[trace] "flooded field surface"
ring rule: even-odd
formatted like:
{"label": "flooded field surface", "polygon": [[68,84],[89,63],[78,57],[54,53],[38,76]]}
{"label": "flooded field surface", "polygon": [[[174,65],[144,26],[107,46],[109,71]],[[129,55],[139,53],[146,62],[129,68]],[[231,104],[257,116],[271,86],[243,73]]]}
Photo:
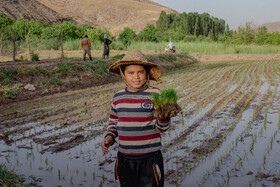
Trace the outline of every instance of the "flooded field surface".
{"label": "flooded field surface", "polygon": [[[280,186],[280,180],[280,78],[280,61],[275,59],[270,61],[232,62],[215,62],[199,63],[163,76],[163,84],[153,84],[160,89],[175,88],[179,96],[179,103],[183,109],[183,113],[172,119],[172,125],[169,131],[162,134],[163,152],[165,163],[165,186]],[[5,163],[10,169],[14,169],[16,173],[25,175],[28,182],[33,182],[36,186],[120,186],[114,179],[114,167],[117,150],[116,145],[111,148],[109,154],[103,156],[101,150],[101,142],[105,134],[111,101],[114,93],[125,86],[122,82],[97,87],[55,95],[34,100],[0,107],[0,163]]]}

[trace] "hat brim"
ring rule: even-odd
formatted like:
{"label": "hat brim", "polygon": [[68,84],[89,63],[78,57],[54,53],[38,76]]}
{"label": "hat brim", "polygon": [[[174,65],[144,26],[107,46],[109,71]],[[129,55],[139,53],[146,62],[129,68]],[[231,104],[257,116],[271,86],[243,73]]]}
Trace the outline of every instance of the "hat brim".
{"label": "hat brim", "polygon": [[108,69],[109,72],[115,73],[119,75],[120,75],[120,69],[122,66],[129,65],[142,65],[150,67],[150,79],[153,80],[158,81],[156,82],[161,82],[161,78],[160,80],[161,74],[161,69],[159,65],[153,63],[141,61],[125,61],[119,60],[111,65]]}

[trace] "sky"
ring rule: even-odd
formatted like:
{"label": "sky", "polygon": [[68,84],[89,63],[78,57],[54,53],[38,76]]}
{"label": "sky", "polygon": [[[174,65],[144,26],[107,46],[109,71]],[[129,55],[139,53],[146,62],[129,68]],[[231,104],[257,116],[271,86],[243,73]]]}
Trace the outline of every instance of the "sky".
{"label": "sky", "polygon": [[256,25],[261,25],[265,23],[272,22],[280,22],[280,0],[151,0],[155,2],[173,9],[180,13],[184,12],[189,13],[189,12],[208,13],[212,16],[225,20],[228,25],[234,30],[238,28],[238,26],[244,26],[246,22],[252,22]]}

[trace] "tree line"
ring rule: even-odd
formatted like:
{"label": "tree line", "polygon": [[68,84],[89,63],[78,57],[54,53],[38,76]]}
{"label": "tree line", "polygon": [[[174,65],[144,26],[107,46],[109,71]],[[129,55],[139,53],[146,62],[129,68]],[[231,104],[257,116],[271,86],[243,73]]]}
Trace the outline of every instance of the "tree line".
{"label": "tree line", "polygon": [[232,44],[267,44],[280,45],[280,33],[277,31],[269,33],[265,27],[262,27],[255,29],[252,23],[248,23],[244,26],[239,26],[237,30],[230,30],[228,26],[223,19],[219,19],[211,16],[207,13],[200,14],[195,12],[193,13],[182,13],[177,15],[173,13],[167,15],[166,12],[162,11],[156,23],[156,25],[148,24],[138,34],[130,28],[126,27],[115,37],[105,28],[96,28],[88,24],[84,24],[76,26],[73,22],[67,21],[52,23],[38,21],[29,21],[21,19],[14,19],[3,14],[0,14],[0,34],[1,40],[11,40],[11,37],[15,37],[16,40],[25,40],[27,36],[32,39],[47,39],[60,38],[62,29],[64,40],[73,40],[83,38],[86,33],[92,41],[101,41],[102,43],[104,34],[107,34],[111,39],[120,41],[124,46],[128,46],[131,42],[146,41],[152,42],[171,41],[183,41],[187,42],[202,41],[214,41]]}

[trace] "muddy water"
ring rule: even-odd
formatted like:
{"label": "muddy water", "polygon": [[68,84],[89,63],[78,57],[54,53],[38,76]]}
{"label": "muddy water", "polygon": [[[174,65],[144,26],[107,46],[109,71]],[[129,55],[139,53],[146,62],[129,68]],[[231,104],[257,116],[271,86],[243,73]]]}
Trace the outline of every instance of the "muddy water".
{"label": "muddy water", "polygon": [[[165,186],[241,186],[279,185],[280,176],[279,153],[280,139],[279,128],[280,88],[279,84],[280,68],[280,61],[254,61],[256,62],[202,63],[168,74],[163,77],[164,84],[153,84],[161,89],[172,87],[176,89],[179,95],[179,103],[183,109],[183,113],[172,119],[172,125],[169,131],[162,135],[163,146],[162,150],[165,161]],[[0,163],[4,163],[11,169],[26,176],[28,182],[35,180],[38,185],[45,186],[120,186],[114,179],[114,166],[117,150],[117,144],[110,148],[110,152],[107,156],[102,155],[100,146],[106,129],[109,106],[114,92],[125,86],[122,82],[57,95],[6,107],[0,107]]]}

